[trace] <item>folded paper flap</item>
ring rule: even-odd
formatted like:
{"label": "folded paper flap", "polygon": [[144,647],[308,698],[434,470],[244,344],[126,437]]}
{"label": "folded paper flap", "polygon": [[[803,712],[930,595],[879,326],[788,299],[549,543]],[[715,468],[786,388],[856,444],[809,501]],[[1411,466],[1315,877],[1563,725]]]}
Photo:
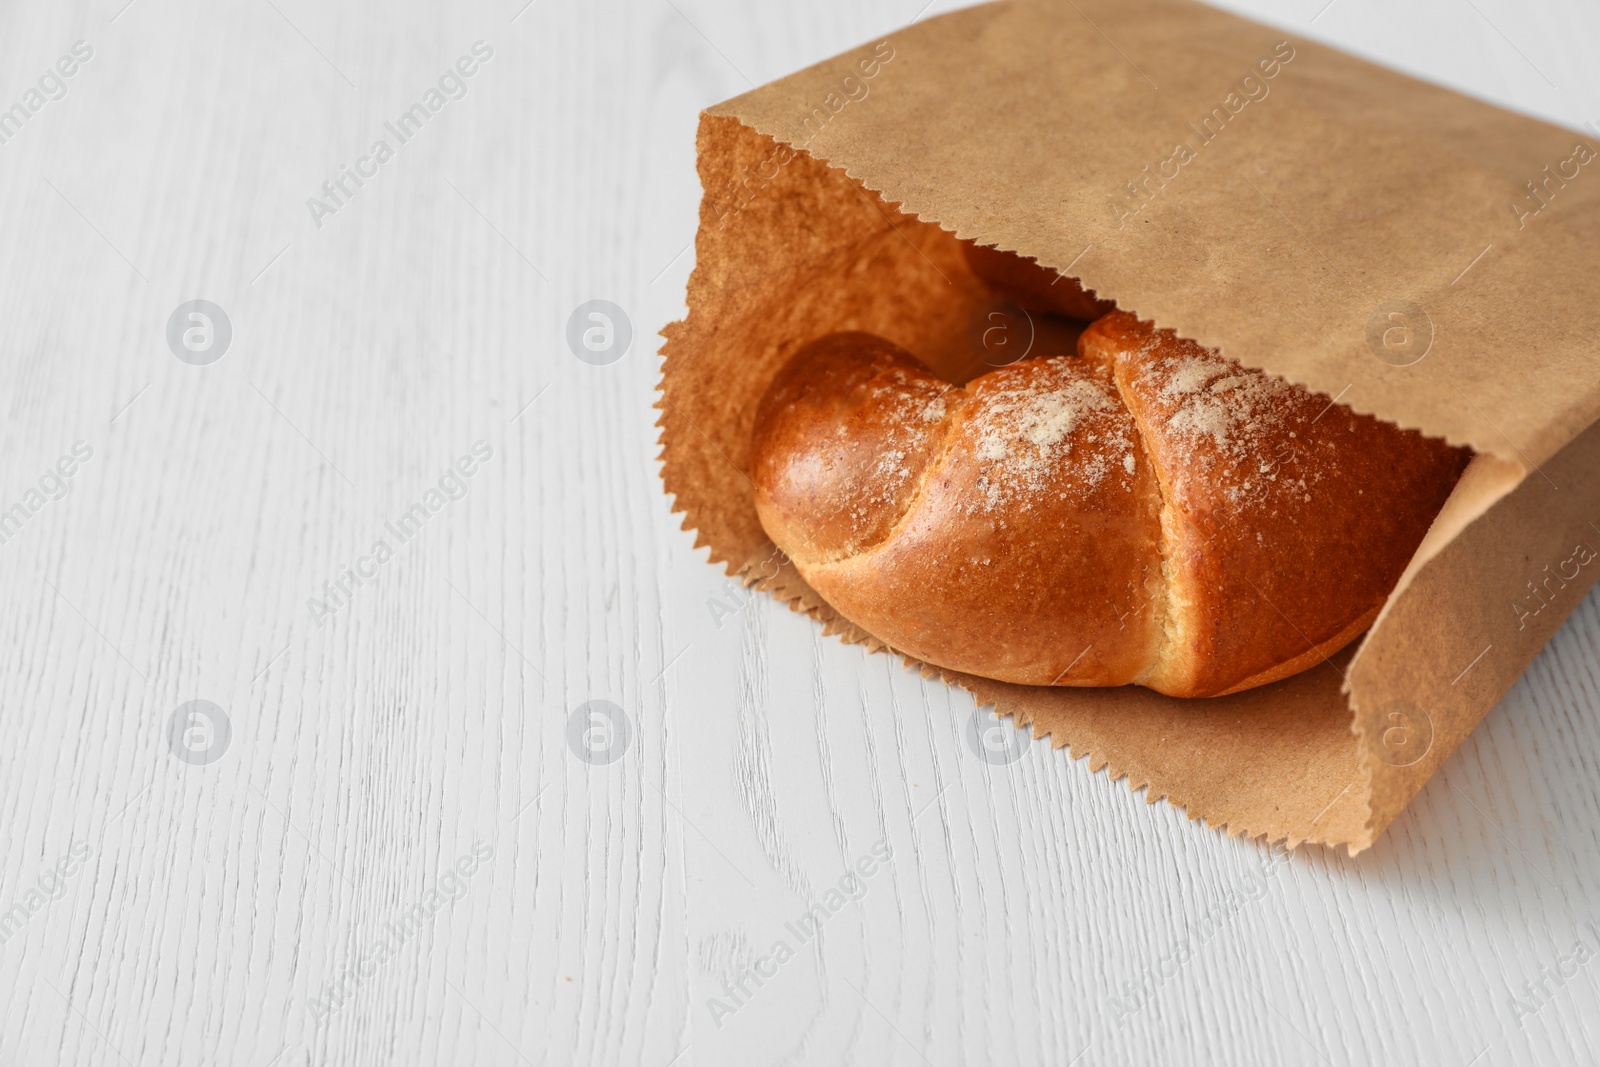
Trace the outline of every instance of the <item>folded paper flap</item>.
{"label": "folded paper flap", "polygon": [[[1350,665],[1347,680],[1365,767],[1372,836],[1380,833],[1523,671],[1600,575],[1600,425],[1592,426],[1474,522],[1460,530],[1410,573]],[[1476,507],[1472,497],[1497,493],[1500,483],[1494,471],[1481,467],[1468,473],[1457,493],[1461,506]]]}
{"label": "folded paper flap", "polygon": [[1353,407],[1530,468],[1545,461],[1600,415],[1600,301],[1600,156],[1590,139],[1187,0],[1139,0],[1116,4],[1041,0],[976,7],[929,20],[711,109],[842,169],[904,211],[962,236],[1016,250],[1073,275],[1142,316]]}

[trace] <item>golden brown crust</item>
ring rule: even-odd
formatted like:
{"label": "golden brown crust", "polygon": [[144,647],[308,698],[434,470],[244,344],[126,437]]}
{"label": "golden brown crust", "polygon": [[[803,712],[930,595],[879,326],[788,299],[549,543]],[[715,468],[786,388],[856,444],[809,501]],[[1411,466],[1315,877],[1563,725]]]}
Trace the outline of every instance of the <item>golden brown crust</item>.
{"label": "golden brown crust", "polygon": [[1120,311],[1095,322],[1079,341],[1083,356],[1108,363],[1145,441],[1161,486],[1168,576],[1167,650],[1147,683],[1162,692],[1209,696],[1233,690],[1249,679],[1274,680],[1287,662],[1310,665],[1363,631],[1353,626],[1379,609],[1466,465],[1464,452],[1331,403],[1327,398],[1245,367]]}
{"label": "golden brown crust", "polygon": [[1276,682],[1331,660],[1333,656],[1370,627],[1382,609],[1381,604],[1356,619],[1333,637],[1310,647],[1300,655],[1235,683],[1224,691],[1203,695],[1224,696]]}
{"label": "golden brown crust", "polygon": [[1160,631],[1155,611],[1160,573],[1158,546],[1159,502],[1154,477],[1108,371],[1069,357],[1029,360],[985,374],[965,388],[947,385],[884,342],[837,334],[806,347],[783,369],[760,409],[754,441],[756,504],[763,525],[820,595],[848,618],[896,648],[929,663],[1028,684],[1106,685],[1133,681],[1145,669]]}
{"label": "golden brown crust", "polygon": [[969,268],[999,295],[1029,309],[1043,311],[1082,320],[1094,320],[1114,310],[1116,305],[1111,301],[1098,299],[1092,290],[1085,290],[1078,279],[1065,276],[1039,265],[1036,260],[967,240],[963,247]]}
{"label": "golden brown crust", "polygon": [[1321,661],[1367,627],[1466,462],[1460,451],[1364,417],[1117,312],[1094,323],[1080,341],[1080,356],[1032,359],[990,372],[961,387],[942,382],[907,353],[870,334],[833,334],[804,347],[776,377],[757,413],[753,450],[757,511],[764,527],[816,591],[844,616],[907,655],[950,669],[1023,684],[1142,685],[1176,696],[1216,695],[1273,681]]}
{"label": "golden brown crust", "polygon": [[812,341],[781,369],[758,406],[753,441],[754,482],[764,497],[794,502],[794,506],[769,511],[762,516],[770,537],[789,554],[819,561],[858,553],[881,541],[920,487],[921,474],[941,440],[949,407],[963,395],[935,377],[910,354],[877,336],[863,333],[837,333]]}

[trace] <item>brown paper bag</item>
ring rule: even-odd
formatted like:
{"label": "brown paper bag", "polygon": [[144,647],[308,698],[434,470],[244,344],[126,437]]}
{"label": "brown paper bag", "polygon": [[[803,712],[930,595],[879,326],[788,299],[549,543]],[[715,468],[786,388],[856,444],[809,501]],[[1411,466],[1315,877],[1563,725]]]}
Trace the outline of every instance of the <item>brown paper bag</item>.
{"label": "brown paper bag", "polygon": [[1367,848],[1509,687],[1600,573],[1600,368],[1593,339],[1600,336],[1600,158],[1587,138],[1400,75],[1320,45],[1184,0],[988,4],[930,20],[732,100],[703,114],[698,147],[704,194],[686,320],[667,328],[660,402],[665,487],[713,558],[850,640],[883,646],[838,617],[785,565],[758,525],[746,470],[754,405],[778,367],[804,342],[835,329],[884,334],[958,380],[974,374],[969,323],[991,297],[966,269],[957,237],[1015,250],[1068,273],[1142,317],[1367,413],[1474,448],[1477,456],[1360,648],[1292,679],[1226,698],[1182,701],[1141,689],[1025,688],[925,667],[1072,753],[1230,833]]}

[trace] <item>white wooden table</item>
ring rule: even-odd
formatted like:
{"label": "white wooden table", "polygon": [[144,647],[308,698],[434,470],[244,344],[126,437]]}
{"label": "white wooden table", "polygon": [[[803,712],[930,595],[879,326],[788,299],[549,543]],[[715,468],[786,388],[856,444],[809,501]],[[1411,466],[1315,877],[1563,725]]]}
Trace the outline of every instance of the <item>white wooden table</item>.
{"label": "white wooden table", "polygon": [[[0,1064],[857,1063],[1556,1063],[1600,1060],[1600,600],[1592,597],[1374,851],[1356,860],[1310,848],[1284,858],[1205,829],[1036,743],[1008,762],[978,758],[971,699],[828,638],[809,622],[724,582],[670,515],[654,462],[655,330],[680,315],[698,199],[692,140],[699,108],[905,24],[917,0],[739,5],[730,0],[332,5],[299,0],[98,0],[0,10],[0,105],[25,104],[0,152],[0,294],[4,349],[0,465],[0,588]],[[1585,0],[1413,0],[1236,0],[1264,18],[1573,126],[1600,119],[1600,9]],[[605,366],[579,361],[566,343],[568,315],[589,299],[613,300],[632,322],[632,347]],[[222,308],[232,341],[199,336],[169,347],[168,317],[193,298]],[[403,142],[386,129],[432,88],[442,106]]]}

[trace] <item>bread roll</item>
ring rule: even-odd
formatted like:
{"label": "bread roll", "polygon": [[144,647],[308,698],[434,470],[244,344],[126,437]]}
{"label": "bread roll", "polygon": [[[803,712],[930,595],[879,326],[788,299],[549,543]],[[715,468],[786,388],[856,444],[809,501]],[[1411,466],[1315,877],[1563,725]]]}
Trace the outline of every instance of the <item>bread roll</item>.
{"label": "bread roll", "polygon": [[1272,682],[1316,664],[1369,626],[1463,469],[1468,453],[1365,416],[1116,311],[1086,329],[1077,354],[1023,360],[955,387],[886,340],[860,332],[828,335],[804,347],[775,377],[757,410],[752,453],[757,512],[766,531],[813,588],[842,615],[903,653],[945,668],[1021,684],[1091,686],[1138,684],[1181,698],[1220,695]]}

